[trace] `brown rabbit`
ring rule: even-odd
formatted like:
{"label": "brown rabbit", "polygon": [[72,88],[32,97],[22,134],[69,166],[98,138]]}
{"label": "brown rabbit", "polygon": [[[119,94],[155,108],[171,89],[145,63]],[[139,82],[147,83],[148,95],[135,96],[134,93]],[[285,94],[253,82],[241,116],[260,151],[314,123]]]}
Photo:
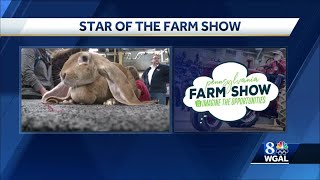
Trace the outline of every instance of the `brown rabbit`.
{"label": "brown rabbit", "polygon": [[59,84],[53,89],[45,94],[42,99],[42,102],[47,103],[58,103],[64,101],[68,101],[72,100],[72,102],[80,104],[105,104],[110,105],[115,104],[118,102],[128,105],[140,105],[151,104],[155,103],[151,101],[147,102],[141,102],[138,100],[139,92],[135,84],[135,81],[131,73],[121,65],[116,63],[111,62],[107,59],[97,54],[86,52],[79,52],[72,55],[65,63],[60,73],[61,79],[61,83]]}

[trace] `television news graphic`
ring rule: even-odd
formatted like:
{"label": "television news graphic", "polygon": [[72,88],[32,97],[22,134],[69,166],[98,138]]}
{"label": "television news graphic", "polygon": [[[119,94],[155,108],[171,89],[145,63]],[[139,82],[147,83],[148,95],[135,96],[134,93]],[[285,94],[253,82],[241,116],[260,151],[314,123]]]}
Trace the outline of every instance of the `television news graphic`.
{"label": "television news graphic", "polygon": [[0,35],[3,36],[93,36],[177,36],[290,36],[299,19],[300,18],[0,18]]}
{"label": "television news graphic", "polygon": [[264,158],[266,163],[270,162],[271,163],[289,163],[289,159],[288,161],[286,154],[287,155],[289,151],[288,145],[286,142],[282,141],[281,141],[276,144],[272,142],[267,142],[265,145],[265,153]]}
{"label": "television news graphic", "polygon": [[282,141],[269,141],[265,143],[261,144],[251,164],[320,164],[320,145],[318,144],[291,144],[285,141],[281,140]]}
{"label": "television news graphic", "polygon": [[[267,48],[230,48],[175,48],[174,59],[174,96],[176,97],[174,109],[175,123],[174,127],[176,132],[192,132],[196,131],[219,132],[266,132],[285,131],[286,127],[286,69],[287,59],[286,48],[281,47]],[[190,112],[190,116],[186,118],[185,113]],[[190,127],[185,125],[190,123]]]}
{"label": "television news graphic", "polygon": [[263,111],[269,106],[270,102],[278,96],[279,92],[278,87],[267,79],[266,75],[262,73],[257,73],[249,74],[247,68],[242,64],[234,62],[228,62],[221,64],[213,70],[212,77],[203,76],[196,78],[193,82],[193,86],[190,86],[186,91],[183,101],[186,106],[191,107],[194,111],[201,112],[208,111],[217,118],[224,121],[235,121],[244,117],[248,109],[256,111]]}

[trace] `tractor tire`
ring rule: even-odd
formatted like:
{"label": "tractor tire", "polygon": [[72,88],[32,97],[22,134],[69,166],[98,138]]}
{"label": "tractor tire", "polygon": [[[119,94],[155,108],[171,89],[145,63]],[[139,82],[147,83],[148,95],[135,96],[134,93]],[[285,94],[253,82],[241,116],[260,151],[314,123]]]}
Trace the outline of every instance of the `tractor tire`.
{"label": "tractor tire", "polygon": [[278,115],[278,116],[277,120],[276,120],[279,125],[285,129],[286,125],[286,86],[282,87],[284,88],[281,88],[279,96],[277,109]]}
{"label": "tractor tire", "polygon": [[247,111],[246,115],[242,118],[240,120],[227,122],[227,123],[230,127],[245,128],[251,127],[256,124],[256,123],[259,119],[259,113],[256,112],[251,110],[247,110]]}
{"label": "tractor tire", "polygon": [[199,131],[206,132],[213,132],[218,130],[221,126],[223,122],[220,120],[219,120],[207,112],[196,112],[193,110],[192,109],[190,114],[191,116],[191,122],[194,128]]}

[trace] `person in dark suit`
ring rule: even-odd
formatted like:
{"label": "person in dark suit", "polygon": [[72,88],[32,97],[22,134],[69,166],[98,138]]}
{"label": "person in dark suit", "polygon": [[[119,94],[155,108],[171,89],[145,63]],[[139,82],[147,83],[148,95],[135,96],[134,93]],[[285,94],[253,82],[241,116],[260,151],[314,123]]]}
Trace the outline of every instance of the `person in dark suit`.
{"label": "person in dark suit", "polygon": [[152,100],[158,100],[160,104],[166,104],[166,95],[167,89],[166,84],[169,83],[169,66],[162,64],[160,64],[160,57],[156,55],[155,54],[152,58],[151,62],[151,66],[145,70],[142,76],[142,78],[147,86]]}

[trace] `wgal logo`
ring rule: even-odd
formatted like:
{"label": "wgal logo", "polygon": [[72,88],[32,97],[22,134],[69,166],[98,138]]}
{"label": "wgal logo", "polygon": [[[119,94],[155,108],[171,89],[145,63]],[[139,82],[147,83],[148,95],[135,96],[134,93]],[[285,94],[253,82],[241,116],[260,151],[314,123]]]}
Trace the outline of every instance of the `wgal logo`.
{"label": "wgal logo", "polygon": [[270,163],[289,163],[289,160],[287,160],[287,155],[289,151],[288,146],[288,144],[283,141],[281,141],[276,144],[272,142],[267,142],[264,147],[265,156],[264,154],[264,156],[265,162]]}

